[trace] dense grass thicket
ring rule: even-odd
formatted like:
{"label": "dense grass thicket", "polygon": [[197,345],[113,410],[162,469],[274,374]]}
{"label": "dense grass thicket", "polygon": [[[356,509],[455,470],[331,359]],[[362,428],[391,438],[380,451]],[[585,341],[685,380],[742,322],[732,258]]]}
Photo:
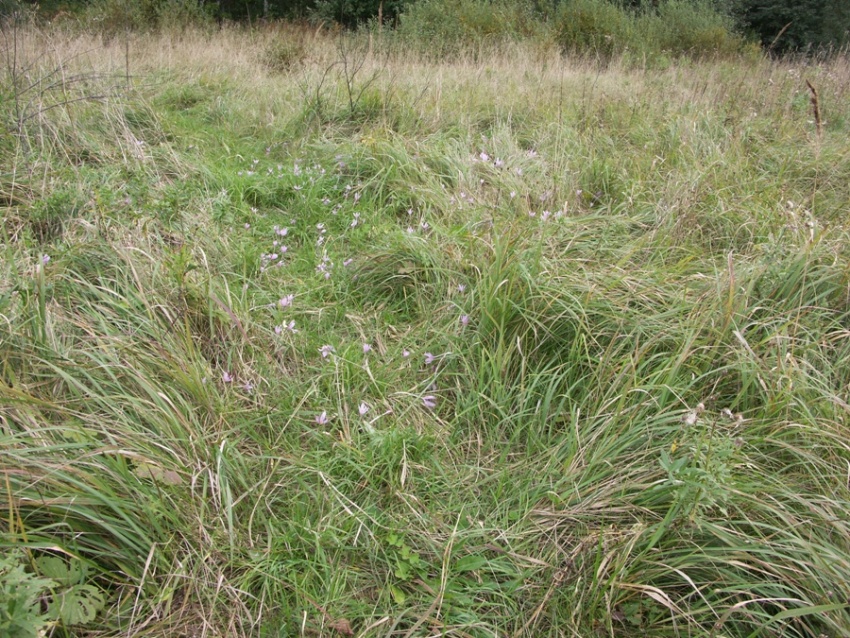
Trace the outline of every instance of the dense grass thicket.
{"label": "dense grass thicket", "polygon": [[[56,636],[714,636],[838,637],[850,634],[850,435],[850,237],[847,223],[850,198],[850,64],[843,57],[817,67],[766,61],[681,60],[644,68],[623,55],[579,60],[548,48],[500,42],[436,61],[379,39],[290,30],[126,34],[111,40],[29,28],[3,32],[0,251],[0,633],[18,638],[44,630]],[[807,83],[818,92],[817,122]]]}

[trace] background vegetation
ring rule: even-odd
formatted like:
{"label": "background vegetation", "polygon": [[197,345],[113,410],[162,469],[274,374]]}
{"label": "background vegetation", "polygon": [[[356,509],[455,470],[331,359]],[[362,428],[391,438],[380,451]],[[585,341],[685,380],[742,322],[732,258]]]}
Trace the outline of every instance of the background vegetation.
{"label": "background vegetation", "polygon": [[[9,12],[12,7],[39,7],[43,16],[63,19],[82,15],[85,25],[109,33],[159,27],[177,28],[227,20],[253,24],[274,19],[309,20],[315,24],[338,25],[351,28],[368,24],[396,28],[405,22],[408,30],[433,29],[435,20],[453,36],[469,30],[477,37],[482,30],[489,36],[540,36],[547,32],[563,37],[565,29],[586,33],[585,42],[599,49],[598,38],[608,37],[619,50],[627,47],[636,36],[647,39],[651,46],[656,31],[663,31],[665,38],[657,43],[662,48],[677,42],[675,34],[685,31],[688,45],[719,45],[718,40],[741,34],[760,43],[772,53],[836,51],[847,45],[850,28],[850,4],[842,0],[463,0],[456,2],[445,0],[63,0],[1,0],[0,12]],[[699,31],[695,43],[693,31]]]}
{"label": "background vegetation", "polygon": [[[82,17],[54,15],[52,22],[8,14],[2,29],[0,176],[0,636],[42,636],[746,636],[829,637],[850,634],[850,449],[847,432],[850,349],[848,59],[770,59],[736,35],[723,14],[680,2],[636,14],[593,0],[550,8],[468,2],[407,6],[395,30],[332,31],[331,26],[216,24],[207,6],[181,4],[91,5]],[[105,7],[133,10],[107,27]]]}

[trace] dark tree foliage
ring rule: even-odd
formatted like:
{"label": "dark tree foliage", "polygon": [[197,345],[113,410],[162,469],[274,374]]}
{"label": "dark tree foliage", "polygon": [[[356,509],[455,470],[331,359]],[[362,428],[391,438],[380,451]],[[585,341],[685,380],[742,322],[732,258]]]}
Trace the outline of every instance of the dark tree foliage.
{"label": "dark tree foliage", "polygon": [[847,44],[850,30],[850,0],[745,0],[739,9],[738,16],[742,24],[756,35],[767,48],[772,45],[772,51],[779,53],[834,48],[839,48]]}

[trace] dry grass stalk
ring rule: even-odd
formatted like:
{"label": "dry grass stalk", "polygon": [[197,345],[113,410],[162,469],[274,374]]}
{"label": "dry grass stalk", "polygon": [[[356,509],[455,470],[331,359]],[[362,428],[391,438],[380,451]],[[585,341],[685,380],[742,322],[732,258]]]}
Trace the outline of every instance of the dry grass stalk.
{"label": "dry grass stalk", "polygon": [[823,129],[820,109],[818,92],[812,83],[808,80],[805,81],[811,93],[811,102],[816,126],[817,134],[819,138],[822,136]]}

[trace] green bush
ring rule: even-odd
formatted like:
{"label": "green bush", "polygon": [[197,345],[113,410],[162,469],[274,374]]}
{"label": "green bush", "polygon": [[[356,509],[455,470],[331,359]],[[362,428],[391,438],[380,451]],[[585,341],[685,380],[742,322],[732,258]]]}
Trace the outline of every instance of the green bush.
{"label": "green bush", "polygon": [[136,2],[129,2],[125,0],[94,0],[85,13],[85,22],[101,33],[111,36],[125,31],[150,30],[162,27],[169,30],[182,30],[190,26],[208,24],[212,16],[209,8],[196,0],[140,0]]}
{"label": "green bush", "polygon": [[476,50],[484,44],[536,35],[545,30],[545,26],[533,13],[529,7],[503,0],[492,2],[481,0],[424,0],[410,6],[402,15],[398,32],[399,37],[419,50],[438,58],[456,54],[464,50]]}
{"label": "green bush", "polygon": [[668,0],[655,7],[638,10],[627,9],[608,0],[571,0],[560,5],[552,20],[553,37],[563,52],[606,59],[623,54],[649,59],[687,56],[697,58],[736,54],[745,48],[743,39],[735,33],[732,19],[705,2],[686,0]]}
{"label": "green bush", "polygon": [[632,13],[604,0],[573,0],[560,6],[554,17],[554,38],[563,52],[577,54],[589,54],[596,57],[608,58],[629,48],[636,38],[634,17]]}
{"label": "green bush", "polygon": [[731,18],[713,9],[709,5],[702,2],[679,0],[669,0],[658,7],[657,13],[646,14],[638,21],[639,27],[646,25],[645,34],[661,51],[668,51],[677,56],[684,55],[700,58],[737,53],[742,49],[744,42],[734,31],[734,25]]}

